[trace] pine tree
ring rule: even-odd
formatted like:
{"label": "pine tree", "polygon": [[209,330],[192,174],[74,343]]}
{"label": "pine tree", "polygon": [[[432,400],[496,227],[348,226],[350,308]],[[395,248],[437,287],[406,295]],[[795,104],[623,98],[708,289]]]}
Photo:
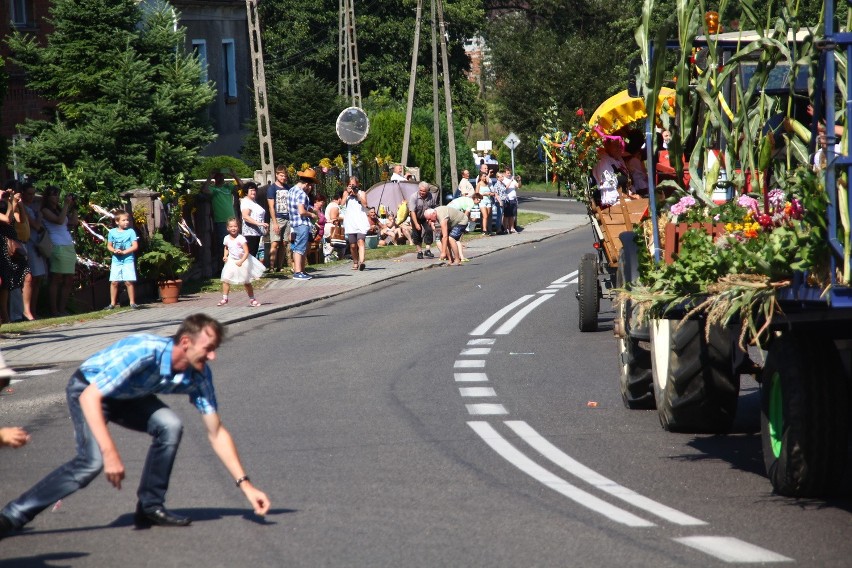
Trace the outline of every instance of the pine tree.
{"label": "pine tree", "polygon": [[117,201],[119,193],[141,185],[156,187],[190,171],[201,148],[213,139],[212,127],[201,112],[216,96],[210,84],[201,83],[201,66],[194,54],[184,51],[184,29],[174,29],[175,13],[166,1],[140,5],[134,0],[55,0],[50,17],[55,29],[43,47],[23,34],[12,35],[9,42],[16,60],[27,73],[28,86],[41,92],[46,99],[57,102],[50,120],[28,120],[20,129],[31,138],[17,152],[24,171],[40,180],[62,183],[63,166],[79,172],[86,189],[101,203]]}

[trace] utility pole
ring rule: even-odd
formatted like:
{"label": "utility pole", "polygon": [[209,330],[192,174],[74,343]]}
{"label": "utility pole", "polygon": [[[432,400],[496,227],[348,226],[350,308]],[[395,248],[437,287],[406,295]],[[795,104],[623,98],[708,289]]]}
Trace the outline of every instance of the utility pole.
{"label": "utility pole", "polygon": [[362,102],[360,86],[359,69],[355,23],[354,0],[339,0],[339,76],[338,91],[339,95],[350,99],[353,107],[361,108]]}
{"label": "utility pole", "polygon": [[[437,52],[439,44],[437,25],[440,21],[440,45],[442,57],[442,73],[444,84],[445,104],[447,115],[447,126],[448,132],[451,175],[454,181],[458,176],[455,149],[455,140],[452,109],[451,90],[449,82],[449,70],[446,41],[446,27],[444,21],[443,0],[430,0],[432,52],[433,120],[433,125],[435,145],[435,160],[436,184],[441,185],[441,176],[440,104],[438,82],[438,57]],[[413,117],[413,103],[422,15],[423,0],[418,0],[416,11],[415,32],[410,75],[408,98],[402,153],[402,163],[406,166],[408,157],[411,124]]]}
{"label": "utility pole", "polygon": [[274,178],[274,164],[273,151],[270,127],[264,64],[262,49],[262,44],[257,6],[259,0],[246,0],[249,40],[251,55],[257,125],[260,150],[260,160],[263,183],[270,183]]}
{"label": "utility pole", "polygon": [[406,114],[403,143],[401,159],[403,166],[407,165],[410,137],[410,133],[413,116],[413,106],[417,64],[422,16],[422,0],[418,0],[415,19],[415,32],[412,57]]}
{"label": "utility pole", "polygon": [[437,6],[442,60],[443,80],[445,100],[445,106],[447,118],[448,144],[448,148],[450,161],[451,189],[453,189],[459,178],[457,168],[457,161],[455,140],[454,123],[451,95],[451,87],[449,79],[449,68],[447,50],[447,34],[443,8],[443,0],[437,0]]}

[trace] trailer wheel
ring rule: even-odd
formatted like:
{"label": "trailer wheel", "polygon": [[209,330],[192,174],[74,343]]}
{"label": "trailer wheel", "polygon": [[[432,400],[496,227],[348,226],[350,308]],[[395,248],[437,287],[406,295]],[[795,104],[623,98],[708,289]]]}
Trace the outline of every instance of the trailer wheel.
{"label": "trailer wheel", "polygon": [[578,287],[577,296],[579,303],[579,330],[585,332],[596,331],[598,326],[599,286],[597,275],[597,258],[595,254],[590,253],[584,255],[581,259],[578,272]]}
{"label": "trailer wheel", "polygon": [[808,336],[803,333],[786,333],[772,342],[762,376],[761,393],[761,429],[762,447],[767,474],[774,489],[779,494],[794,497],[809,497],[826,496],[839,491],[844,468],[848,434],[847,387],[839,354],[833,342],[829,338]]}
{"label": "trailer wheel", "polygon": [[693,320],[682,321],[661,319],[651,321],[651,343],[654,389],[658,414],[662,426],[666,431],[698,433],[724,433],[730,429],[736,413],[740,382],[736,369],[738,353],[728,328],[712,328],[709,341],[705,338],[703,321]]}
{"label": "trailer wheel", "polygon": [[[624,406],[629,409],[653,409],[655,405],[650,351],[640,346],[639,341],[630,336],[633,305],[627,297],[618,302],[617,317],[621,319],[624,337],[618,337],[620,372],[620,389]],[[625,264],[623,257],[625,253],[623,248],[619,254],[619,267],[616,273],[616,287],[622,289],[625,285],[625,277],[622,268]]]}

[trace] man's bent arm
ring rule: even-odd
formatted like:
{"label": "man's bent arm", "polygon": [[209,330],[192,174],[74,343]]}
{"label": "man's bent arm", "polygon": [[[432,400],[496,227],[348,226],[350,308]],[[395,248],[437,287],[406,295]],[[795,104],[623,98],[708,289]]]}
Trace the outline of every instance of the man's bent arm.
{"label": "man's bent arm", "polygon": [[[209,440],[213,449],[223,464],[235,480],[245,479],[246,474],[239,457],[236,446],[230,434],[223,425],[218,413],[204,414],[202,418],[207,430]],[[252,505],[256,514],[265,515],[269,508],[270,504],[268,497],[261,491],[253,486],[249,479],[241,482],[239,486],[243,491],[246,497]]]}
{"label": "man's bent arm", "polygon": [[121,483],[125,475],[125,469],[117,449],[108,429],[102,406],[103,396],[95,384],[90,384],[83,391],[79,398],[81,409],[88,425],[101,451],[104,463],[104,472],[108,481],[118,489],[121,489]]}

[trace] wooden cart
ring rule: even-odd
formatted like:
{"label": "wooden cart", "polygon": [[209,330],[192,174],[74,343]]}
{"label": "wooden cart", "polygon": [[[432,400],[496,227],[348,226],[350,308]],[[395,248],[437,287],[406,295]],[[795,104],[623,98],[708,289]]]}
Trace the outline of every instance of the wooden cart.
{"label": "wooden cart", "polygon": [[622,234],[629,233],[624,236],[632,241],[634,228],[647,213],[649,200],[645,198],[630,199],[623,193],[619,191],[619,200],[610,207],[599,207],[589,195],[588,204],[588,212],[595,240],[593,245],[596,252],[584,254],[579,262],[577,298],[579,303],[579,329],[585,332],[598,330],[598,315],[601,298],[613,299],[615,289],[621,285],[618,281],[618,270],[622,248]]}

